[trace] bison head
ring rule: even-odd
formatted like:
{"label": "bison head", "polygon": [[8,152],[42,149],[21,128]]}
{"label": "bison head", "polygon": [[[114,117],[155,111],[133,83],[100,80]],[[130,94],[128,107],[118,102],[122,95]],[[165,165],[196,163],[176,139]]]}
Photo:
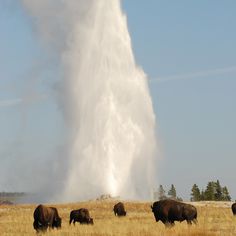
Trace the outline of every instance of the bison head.
{"label": "bison head", "polygon": [[160,219],[159,218],[158,210],[156,205],[151,205],[151,208],[155,218],[155,219],[157,223]]}
{"label": "bison head", "polygon": [[154,212],[154,216],[157,223],[160,219],[159,218],[159,216],[157,212]]}
{"label": "bison head", "polygon": [[54,217],[53,226],[53,227],[60,228],[61,228],[61,218],[60,217],[56,217],[55,219]]}

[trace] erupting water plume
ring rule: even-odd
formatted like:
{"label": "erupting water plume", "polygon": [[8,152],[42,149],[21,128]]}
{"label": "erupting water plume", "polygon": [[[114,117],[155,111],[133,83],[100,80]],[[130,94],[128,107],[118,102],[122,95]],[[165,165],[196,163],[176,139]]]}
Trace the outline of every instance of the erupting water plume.
{"label": "erupting water plume", "polygon": [[108,193],[114,196],[119,196],[127,198],[149,198],[151,189],[156,181],[154,170],[156,164],[157,146],[155,134],[155,117],[149,92],[146,76],[142,70],[136,66],[127,25],[126,18],[122,12],[120,0],[39,0],[22,0],[27,9],[36,20],[39,31],[43,39],[48,42],[60,58],[63,76],[58,92],[60,96],[58,100],[63,112],[70,136],[70,144],[67,148],[68,156],[63,157],[68,161],[67,175],[62,195],[64,200],[75,200],[95,197],[103,193]]}

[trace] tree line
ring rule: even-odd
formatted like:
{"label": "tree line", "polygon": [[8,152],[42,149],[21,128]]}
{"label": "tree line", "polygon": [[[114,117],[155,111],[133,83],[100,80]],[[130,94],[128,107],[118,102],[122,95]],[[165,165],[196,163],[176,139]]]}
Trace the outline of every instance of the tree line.
{"label": "tree line", "polygon": [[171,186],[167,193],[167,194],[162,185],[160,185],[157,191],[154,191],[154,197],[153,195],[154,200],[163,200],[168,198],[175,199],[181,201],[183,201],[182,198],[178,197],[177,194],[175,186],[172,183]]}
{"label": "tree line", "polygon": [[23,192],[0,192],[0,197],[21,197],[27,194]]}
{"label": "tree line", "polygon": [[200,191],[199,187],[195,184],[192,186],[191,193],[191,201],[203,201],[201,200],[210,201],[231,201],[231,197],[229,193],[228,188],[225,186],[222,187],[220,184],[219,180],[215,181],[217,182],[212,181],[208,182],[208,183],[206,187],[204,191],[204,189]]}
{"label": "tree line", "polygon": [[[231,201],[231,197],[229,193],[228,188],[225,186],[221,186],[221,185],[218,179],[217,181],[212,181],[208,182],[205,188],[205,189],[200,190],[197,184],[193,184],[190,195],[191,195],[190,201]],[[161,184],[157,190],[153,192],[153,196],[154,200],[161,200],[169,198],[174,199],[181,201],[182,201],[182,198],[178,196],[177,195],[176,189],[174,185],[172,183],[170,187],[171,188],[167,191],[167,195],[162,185]]]}

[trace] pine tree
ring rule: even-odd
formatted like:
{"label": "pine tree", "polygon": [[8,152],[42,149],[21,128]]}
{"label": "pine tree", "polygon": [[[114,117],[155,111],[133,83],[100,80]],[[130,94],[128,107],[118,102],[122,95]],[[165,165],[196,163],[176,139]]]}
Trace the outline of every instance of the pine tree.
{"label": "pine tree", "polygon": [[208,182],[206,189],[204,193],[204,200],[209,200],[207,201],[215,200],[215,182],[211,181],[212,182]]}
{"label": "pine tree", "polygon": [[183,199],[181,197],[177,197],[176,200],[182,202],[183,202]]}
{"label": "pine tree", "polygon": [[216,201],[220,201],[223,200],[222,188],[218,179],[216,183],[215,181],[215,199]]}
{"label": "pine tree", "polygon": [[197,185],[195,184],[194,184],[191,190],[192,192],[191,191],[191,196],[192,196],[190,200],[193,201],[200,201],[201,199],[201,194],[199,189]]}
{"label": "pine tree", "polygon": [[[202,190],[201,195],[201,200],[216,201],[230,201],[231,199],[230,195],[229,194],[228,190],[226,186],[222,188],[218,179],[216,182],[212,181],[208,182],[207,186],[205,191]],[[193,196],[192,193],[191,195]]]}
{"label": "pine tree", "polygon": [[201,199],[199,200],[204,201],[205,199],[205,192],[202,188],[200,195],[200,196]]}
{"label": "pine tree", "polygon": [[162,185],[160,185],[158,191],[158,196],[159,200],[167,199],[166,198],[165,191]]}
{"label": "pine tree", "polygon": [[154,188],[153,191],[153,200],[155,201],[159,200],[158,191],[158,190]]}
{"label": "pine tree", "polygon": [[227,187],[226,186],[222,188],[222,200],[227,201],[231,201],[231,196],[229,194]]}
{"label": "pine tree", "polygon": [[171,184],[171,187],[169,191],[168,192],[169,197],[170,195],[170,198],[172,198],[176,199],[176,190],[173,184]]}

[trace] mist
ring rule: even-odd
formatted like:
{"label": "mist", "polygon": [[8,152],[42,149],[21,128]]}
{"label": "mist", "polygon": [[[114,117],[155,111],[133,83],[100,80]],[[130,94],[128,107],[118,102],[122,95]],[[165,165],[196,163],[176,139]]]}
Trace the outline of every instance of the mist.
{"label": "mist", "polygon": [[[122,13],[120,0],[74,0],[68,1],[64,0],[22,0],[22,4],[31,19],[33,28],[37,37],[41,41],[44,48],[59,64],[61,76],[54,87],[58,108],[63,117],[66,131],[64,144],[54,157],[50,157],[51,163],[45,167],[39,166],[35,179],[43,173],[40,185],[40,195],[48,200],[56,199],[58,201],[74,201],[84,199],[91,199],[105,193],[128,199],[150,199],[151,190],[157,183],[157,174],[158,146],[156,135],[156,121],[148,86],[148,79],[142,69],[136,65],[130,37],[128,30],[126,16]],[[32,170],[36,168],[32,166]]]}

